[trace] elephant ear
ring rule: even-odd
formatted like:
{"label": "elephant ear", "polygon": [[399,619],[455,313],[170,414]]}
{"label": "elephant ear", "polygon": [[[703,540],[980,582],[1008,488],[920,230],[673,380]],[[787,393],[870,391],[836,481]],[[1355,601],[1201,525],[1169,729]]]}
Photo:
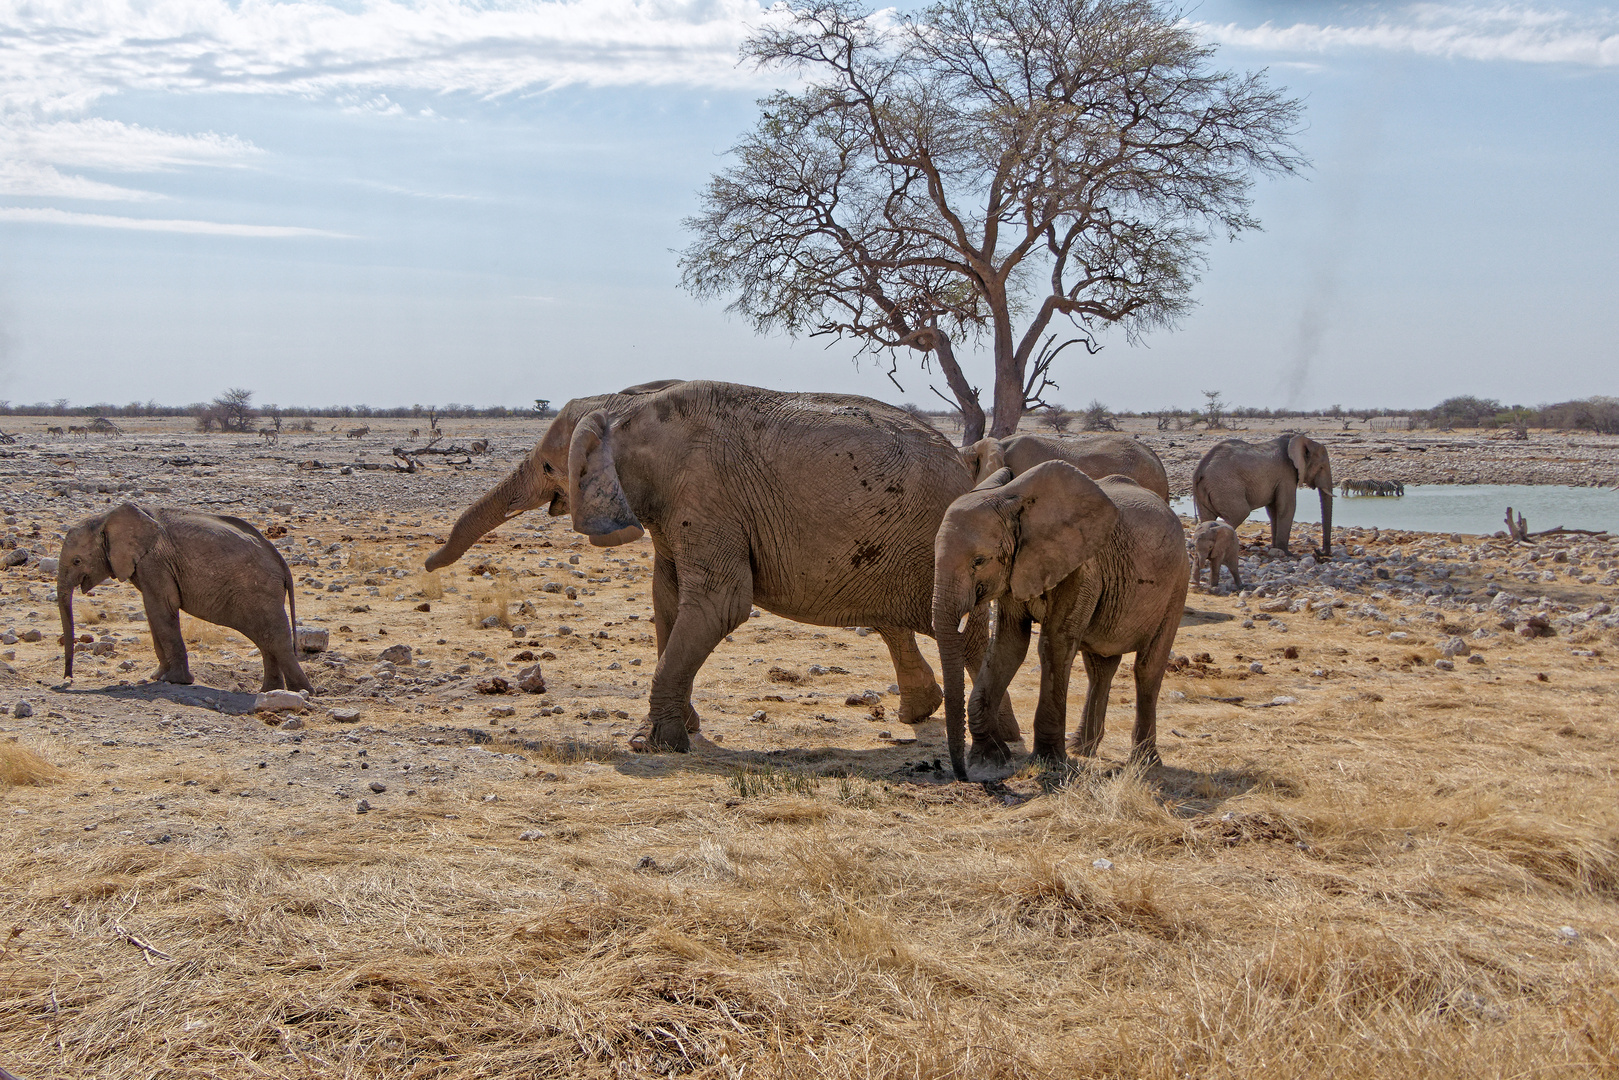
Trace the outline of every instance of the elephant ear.
{"label": "elephant ear", "polygon": [[1002,487],[1009,483],[1012,478],[1011,468],[1003,466],[980,482],[971,490],[978,491],[990,490]]}
{"label": "elephant ear", "polygon": [[1328,465],[1327,451],[1325,447],[1301,434],[1292,436],[1288,443],[1287,454],[1297,472],[1299,485],[1314,487]]}
{"label": "elephant ear", "polygon": [[1099,551],[1118,521],[1119,511],[1098,484],[1067,462],[1051,461],[1039,464],[1005,486],[1005,495],[1018,498],[1018,544],[1009,583],[1013,598],[1026,602],[1050,590]]}
{"label": "elephant ear", "polygon": [[1005,465],[1004,451],[998,439],[985,438],[961,449],[959,453],[972,475],[974,483],[978,484]]}
{"label": "elephant ear", "polygon": [[593,546],[615,546],[639,539],[645,532],[629,506],[618,476],[613,456],[611,419],[605,411],[597,410],[584,416],[576,426],[570,442],[568,464],[568,501],[575,531],[588,535]]}
{"label": "elephant ear", "polygon": [[161,539],[162,527],[151,515],[133,503],[124,503],[109,512],[102,527],[103,537],[109,565],[115,578],[128,581],[141,561]]}

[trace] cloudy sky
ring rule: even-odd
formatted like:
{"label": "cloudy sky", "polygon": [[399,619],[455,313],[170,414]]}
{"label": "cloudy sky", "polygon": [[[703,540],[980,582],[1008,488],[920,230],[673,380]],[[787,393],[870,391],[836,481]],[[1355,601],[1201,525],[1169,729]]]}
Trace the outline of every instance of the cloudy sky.
{"label": "cloudy sky", "polygon": [[[0,0],[0,399],[190,402],[242,385],[279,404],[531,403],[671,376],[722,378],[793,389],[834,389],[927,403],[928,378],[907,361],[897,390],[870,364],[855,366],[852,345],[759,338],[717,304],[698,304],[679,288],[674,250],[688,242],[679,224],[775,79],[735,64],[738,41],[766,12],[751,0]],[[1307,3],[1300,0],[1205,0],[1184,10],[1227,67],[1262,68],[1306,102],[1307,175],[1262,183],[1255,202],[1266,231],[1216,246],[1190,318],[1133,346],[1116,336],[1098,356],[1069,361],[1054,397],[1074,407],[1097,398],[1117,408],[1193,407],[1208,388],[1246,405],[1423,406],[1458,392],[1531,403],[1619,391],[1619,9],[1589,3]]]}

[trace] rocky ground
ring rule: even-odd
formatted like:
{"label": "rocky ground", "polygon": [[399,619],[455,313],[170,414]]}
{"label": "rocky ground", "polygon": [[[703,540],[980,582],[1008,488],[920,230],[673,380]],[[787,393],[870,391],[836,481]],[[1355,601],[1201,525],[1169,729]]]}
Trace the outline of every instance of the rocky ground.
{"label": "rocky ground", "polygon": [[[23,437],[0,454],[0,744],[28,751],[55,782],[0,781],[0,845],[15,857],[0,906],[20,943],[0,949],[0,968],[30,972],[0,1004],[0,1065],[33,1064],[37,1075],[115,1075],[116,1023],[80,994],[66,1013],[47,1007],[85,978],[112,979],[105,954],[74,953],[71,941],[155,942],[181,909],[154,911],[138,931],[114,911],[173,859],[268,859],[271,847],[325,836],[386,845],[418,875],[456,863],[458,845],[598,896],[637,867],[733,881],[755,829],[767,862],[806,827],[843,829],[856,849],[880,832],[897,857],[976,829],[1020,830],[1011,814],[1054,805],[1050,777],[1027,769],[984,787],[947,783],[942,725],[900,726],[886,649],[862,629],[798,625],[760,611],[716,652],[697,678],[703,730],[692,756],[629,754],[654,665],[648,542],[593,549],[562,520],[530,514],[505,526],[436,576],[421,569],[461,508],[506,471],[539,433],[536,424],[469,424],[448,441],[490,440],[490,451],[402,474],[389,466],[391,447],[412,442],[401,423],[352,441],[339,432],[283,436],[278,446],[151,423],[109,440]],[[1333,559],[1268,552],[1258,522],[1242,529],[1244,589],[1193,590],[1159,717],[1165,767],[1146,778],[1142,805],[1204,840],[1163,848],[1163,865],[1106,838],[1141,828],[1093,805],[1083,857],[1165,871],[1196,851],[1213,873],[1230,845],[1287,840],[1275,859],[1313,858],[1319,866],[1264,871],[1299,883],[1301,910],[1320,907],[1313,875],[1335,876],[1331,904],[1383,904],[1370,880],[1406,858],[1398,835],[1448,837],[1448,824],[1378,825],[1376,860],[1342,837],[1371,834],[1295,811],[1302,793],[1352,782],[1372,815],[1391,797],[1412,806],[1486,790],[1575,852],[1567,868],[1498,887],[1530,891],[1532,926],[1440,891],[1430,910],[1399,901],[1411,934],[1462,924],[1536,958],[1535,979],[1614,979],[1619,963],[1613,775],[1619,760],[1610,654],[1619,641],[1619,540],[1572,535],[1522,545],[1485,537],[1343,529]],[[299,623],[327,640],[303,660],[316,689],[307,711],[255,712],[261,667],[252,646],[229,630],[186,621],[195,686],[142,683],[155,661],[134,588],[111,581],[79,601],[77,678],[63,684],[51,560],[66,526],[125,498],[243,515],[275,537],[297,579]],[[1380,478],[1432,482],[1441,455],[1460,479],[1496,453],[1494,482],[1583,482],[1613,468],[1614,448],[1599,447],[1562,472],[1589,440],[1510,442],[1468,438],[1455,454],[1435,436],[1373,458],[1384,437],[1345,436],[1334,456],[1364,447]],[[1561,996],[1518,1000],[1493,976],[1469,976],[1447,989],[1482,995],[1473,1019],[1517,1040],[1550,1039]],[[209,1019],[215,1043],[161,1020],[149,1047],[197,1044],[188,1075],[254,1075],[227,1064],[246,1038]],[[1268,887],[1238,875],[1228,915],[1186,916],[1223,949]],[[1118,678],[1103,764],[1125,757],[1133,687]],[[1183,486],[1202,443],[1185,433],[1153,433]],[[309,1045],[369,1076],[380,1049]],[[540,911],[562,894],[510,894],[487,910]],[[1020,717],[1031,716],[1037,672],[1031,662],[1012,689]],[[250,1054],[274,1071],[299,1056],[295,1045]],[[1387,770],[1417,767],[1425,774],[1391,794]],[[852,876],[851,895],[898,887]],[[576,1046],[556,1061],[604,1063]],[[99,885],[61,884],[92,865]],[[1116,911],[1113,931],[1137,933]]]}

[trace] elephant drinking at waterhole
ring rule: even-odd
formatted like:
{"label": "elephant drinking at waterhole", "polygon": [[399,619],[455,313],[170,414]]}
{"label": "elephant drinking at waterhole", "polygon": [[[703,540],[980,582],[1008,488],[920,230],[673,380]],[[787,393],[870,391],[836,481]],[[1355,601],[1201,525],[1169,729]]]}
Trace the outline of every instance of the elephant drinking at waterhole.
{"label": "elephant drinking at waterhole", "polygon": [[1312,487],[1318,490],[1322,522],[1322,555],[1331,556],[1333,481],[1327,447],[1301,434],[1284,434],[1269,442],[1254,444],[1234,439],[1216,443],[1203,457],[1194,471],[1192,495],[1198,521],[1224,520],[1234,528],[1239,527],[1254,508],[1266,507],[1272,525],[1272,546],[1287,552],[1295,513],[1298,487]]}

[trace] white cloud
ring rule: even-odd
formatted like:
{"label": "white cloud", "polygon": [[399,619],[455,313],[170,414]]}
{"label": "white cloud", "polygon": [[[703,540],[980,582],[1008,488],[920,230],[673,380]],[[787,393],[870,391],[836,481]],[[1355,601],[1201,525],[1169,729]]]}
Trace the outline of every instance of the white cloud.
{"label": "white cloud", "polygon": [[0,195],[13,196],[105,201],[147,201],[157,197],[151,193],[99,182],[80,176],[64,174],[47,163],[25,160],[7,155],[0,158]]}
{"label": "white cloud", "polygon": [[1491,6],[1419,4],[1372,24],[1359,26],[1298,23],[1287,27],[1267,23],[1257,27],[1196,23],[1203,36],[1223,44],[1267,52],[1299,52],[1322,53],[1354,49],[1394,51],[1438,58],[1608,67],[1619,65],[1619,16],[1609,13],[1584,15],[1562,10],[1503,4]]}
{"label": "white cloud", "polygon": [[19,207],[0,207],[0,221],[93,227],[127,230],[258,238],[280,238],[313,237],[343,239],[353,239],[350,235],[324,230],[292,226],[267,226],[179,219],[152,219],[81,213],[49,208]]}
{"label": "white cloud", "polygon": [[597,86],[638,84],[735,85],[755,83],[759,75],[736,64],[737,48],[748,27],[769,17],[755,0],[305,0],[0,0],[0,160],[11,163],[0,174],[0,194],[136,201],[153,195],[60,171],[71,168],[131,173],[243,164],[260,151],[229,135],[169,133],[83,115],[100,100],[125,92],[296,95],[329,100],[346,111],[395,117],[407,115],[399,95],[462,94],[487,98],[578,84]]}

